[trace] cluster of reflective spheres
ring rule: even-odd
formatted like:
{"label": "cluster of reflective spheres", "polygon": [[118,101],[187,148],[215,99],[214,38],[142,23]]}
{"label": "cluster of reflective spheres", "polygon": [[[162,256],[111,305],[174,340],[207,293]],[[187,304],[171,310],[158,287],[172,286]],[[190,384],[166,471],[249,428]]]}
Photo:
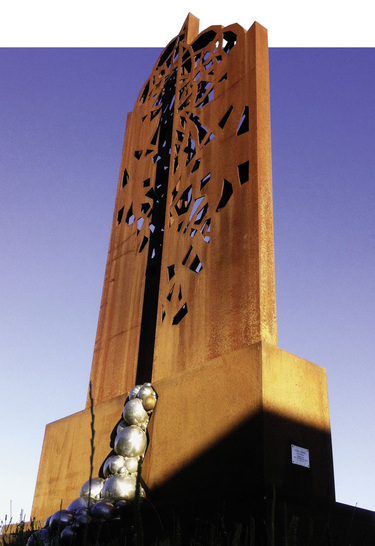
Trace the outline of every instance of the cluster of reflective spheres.
{"label": "cluster of reflective spheres", "polygon": [[[114,443],[114,454],[107,458],[103,465],[103,478],[94,478],[85,482],[80,491],[79,497],[69,504],[66,510],[60,510],[47,518],[44,528],[34,533],[28,541],[29,545],[42,543],[48,546],[53,537],[58,534],[63,542],[70,543],[79,529],[93,521],[104,521],[119,518],[123,508],[136,497],[137,478],[147,447],[147,427],[158,397],[150,383],[134,386],[130,392],[123,410],[122,419],[117,427],[116,435]],[[146,495],[138,480],[139,493],[142,498]]]}

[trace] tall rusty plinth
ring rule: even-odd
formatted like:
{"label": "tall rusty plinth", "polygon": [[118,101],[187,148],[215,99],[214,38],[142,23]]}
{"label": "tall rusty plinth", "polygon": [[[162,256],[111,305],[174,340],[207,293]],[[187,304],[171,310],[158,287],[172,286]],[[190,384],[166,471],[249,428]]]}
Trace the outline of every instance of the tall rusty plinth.
{"label": "tall rusty plinth", "polygon": [[[134,109],[128,116],[91,375],[96,429],[94,475],[98,475],[103,461],[111,449],[110,434],[119,420],[126,396],[135,384],[151,381],[159,397],[149,428],[150,443],[141,473],[150,499],[159,506],[222,502],[248,503],[255,508],[271,497],[293,506],[315,507],[321,511],[334,503],[334,482],[326,375],[324,369],[277,347],[274,266],[269,83],[267,31],[255,22],[247,32],[237,24],[227,27],[213,26],[198,34],[198,20],[189,14],[178,36],[165,48],[137,99]],[[90,402],[88,398],[86,409],[47,426],[34,500],[33,515],[42,519],[77,497],[81,486],[89,477],[90,441]]]}

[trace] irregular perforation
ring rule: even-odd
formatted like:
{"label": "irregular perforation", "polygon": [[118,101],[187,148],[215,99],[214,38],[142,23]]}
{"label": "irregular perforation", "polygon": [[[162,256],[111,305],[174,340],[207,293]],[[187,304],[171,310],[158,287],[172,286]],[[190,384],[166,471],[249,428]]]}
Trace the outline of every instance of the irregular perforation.
{"label": "irregular perforation", "polygon": [[210,180],[211,176],[211,173],[207,173],[201,180],[200,190],[201,188],[201,190],[207,185]]}
{"label": "irregular perforation", "polygon": [[249,181],[249,161],[245,161],[237,166],[238,170],[238,174],[240,183],[242,185]]}
{"label": "irregular perforation", "polygon": [[186,264],[188,260],[193,247],[191,245],[187,253],[182,261],[182,265],[186,265]]}
{"label": "irregular perforation", "polygon": [[144,217],[139,217],[137,221],[137,235],[138,235],[142,228],[145,220]]}
{"label": "irregular perforation", "polygon": [[191,160],[192,160],[196,153],[196,146],[195,141],[192,137],[191,133],[189,133],[187,146],[183,149],[186,154],[186,161],[185,166],[187,166]]}
{"label": "irregular perforation", "polygon": [[138,160],[140,160],[140,159],[142,155],[142,150],[136,150],[134,153],[135,158]]}
{"label": "irregular perforation", "polygon": [[187,303],[184,303],[182,307],[180,309],[175,315],[172,321],[172,325],[176,325],[179,324],[186,315],[188,311],[187,307]]}
{"label": "irregular perforation", "polygon": [[212,141],[215,137],[216,136],[212,133],[209,134],[209,135],[203,143],[202,147],[203,146],[204,147]]}
{"label": "irregular perforation", "polygon": [[193,218],[199,207],[204,199],[204,197],[202,196],[195,199],[192,208],[189,218],[189,220],[190,222]]}
{"label": "irregular perforation", "polygon": [[229,30],[228,31],[224,31],[223,36],[223,51],[228,54],[231,50],[236,44],[237,40],[237,36],[233,31]]}
{"label": "irregular perforation", "polygon": [[170,63],[170,57],[175,47],[177,41],[177,37],[167,46],[161,55],[159,59],[157,67],[160,68],[165,62],[167,65],[167,67]]}
{"label": "irregular perforation", "polygon": [[201,100],[211,87],[212,86],[212,82],[205,80],[203,80],[199,82],[197,86],[197,92],[195,101],[197,102],[200,100]]}
{"label": "irregular perforation", "polygon": [[200,166],[201,159],[199,157],[194,163],[193,168],[192,166],[191,173],[189,174],[193,174]]}
{"label": "irregular perforation", "polygon": [[127,213],[126,218],[125,220],[128,225],[132,225],[134,223],[135,219],[135,217],[133,213],[133,208],[131,204],[130,207]]}
{"label": "irregular perforation", "polygon": [[145,196],[146,196],[153,200],[155,197],[155,193],[154,188],[151,187],[145,194]]}
{"label": "irregular perforation", "polygon": [[196,52],[208,46],[216,37],[216,32],[211,29],[204,32],[196,38],[196,39],[192,44],[192,48],[194,52]]}
{"label": "irregular perforation", "polygon": [[147,214],[149,211],[151,207],[150,203],[146,202],[141,204],[141,211],[143,214]]}
{"label": "irregular perforation", "polygon": [[139,253],[141,253],[143,251],[147,244],[149,240],[150,239],[146,236],[144,236],[139,248]]}
{"label": "irregular perforation", "polygon": [[168,275],[168,279],[169,281],[174,277],[175,273],[175,265],[173,264],[169,266],[167,266]]}
{"label": "irregular perforation", "polygon": [[191,114],[190,117],[197,129],[199,143],[202,143],[203,139],[204,139],[208,132],[207,128],[203,126],[199,118],[196,114]]}
{"label": "irregular perforation", "polygon": [[161,107],[159,108],[155,109],[157,110],[152,110],[150,115],[150,119],[152,120],[160,113],[161,109]]}
{"label": "irregular perforation", "polygon": [[143,181],[143,186],[144,188],[149,187],[151,182],[150,178],[148,178]]}
{"label": "irregular perforation", "polygon": [[218,124],[221,129],[224,129],[225,126],[233,109],[233,105],[231,105],[226,112]]}
{"label": "irregular perforation", "polygon": [[208,203],[207,203],[197,212],[194,223],[196,225],[200,225],[200,224],[206,215],[208,211],[209,205],[208,207]]}
{"label": "irregular perforation", "polygon": [[166,299],[170,302],[171,302],[175,286],[175,285],[174,283],[169,293],[168,294]]}
{"label": "irregular perforation", "polygon": [[212,219],[208,218],[203,225],[200,231],[205,242],[208,243],[210,240],[210,236],[211,220]]}
{"label": "irregular perforation", "polygon": [[233,193],[233,189],[232,185],[228,180],[224,179],[222,194],[218,205],[216,209],[216,213],[217,212],[224,208],[227,204],[229,200]]}
{"label": "irregular perforation", "polygon": [[203,268],[203,266],[197,254],[196,254],[195,258],[194,258],[189,267],[190,270],[198,274]]}
{"label": "irregular perforation", "polygon": [[146,83],[141,96],[140,98],[140,102],[144,104],[147,98],[149,92],[150,86],[150,81],[149,81]]}
{"label": "irregular perforation", "polygon": [[124,207],[122,207],[122,208],[118,210],[117,217],[117,224],[119,225],[121,223],[124,211]]}
{"label": "irregular perforation", "polygon": [[237,135],[239,136],[249,131],[249,106],[246,105],[244,108],[239,125],[237,131]]}
{"label": "irregular perforation", "polygon": [[151,145],[156,146],[158,139],[159,132],[160,128],[160,126],[159,124],[150,142]]}
{"label": "irregular perforation", "polygon": [[123,173],[122,184],[122,188],[124,188],[127,184],[129,180],[129,174],[126,168],[125,168]]}
{"label": "irregular perforation", "polygon": [[202,101],[197,104],[198,109],[203,107],[209,103],[214,100],[214,89],[212,86],[212,89],[207,93]]}
{"label": "irregular perforation", "polygon": [[186,213],[188,210],[190,206],[192,199],[192,186],[190,185],[189,187],[185,189],[175,206],[175,209],[178,215],[180,216]]}

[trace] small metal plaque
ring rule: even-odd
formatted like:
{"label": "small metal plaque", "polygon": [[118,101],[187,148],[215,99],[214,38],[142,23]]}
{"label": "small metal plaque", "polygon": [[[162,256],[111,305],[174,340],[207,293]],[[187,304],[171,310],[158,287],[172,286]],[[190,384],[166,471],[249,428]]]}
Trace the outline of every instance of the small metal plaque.
{"label": "small metal plaque", "polygon": [[292,456],[292,463],[295,464],[308,468],[310,468],[310,463],[309,450],[292,444],[291,446]]}

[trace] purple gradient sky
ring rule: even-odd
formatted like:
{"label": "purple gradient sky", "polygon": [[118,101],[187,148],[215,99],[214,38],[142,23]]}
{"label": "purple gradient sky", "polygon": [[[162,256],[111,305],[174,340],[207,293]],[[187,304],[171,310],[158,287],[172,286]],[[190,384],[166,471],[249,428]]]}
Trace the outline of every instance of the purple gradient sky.
{"label": "purple gradient sky", "polygon": [[[153,66],[161,49],[0,49],[0,173],[1,197],[0,204],[1,251],[0,283],[1,449],[0,520],[10,513],[10,500],[15,521],[22,509],[30,513],[45,425],[84,408],[93,349],[127,112],[132,110],[137,95]],[[270,49],[270,66],[276,274],[279,347],[327,368],[334,457],[337,501],[375,510],[375,441],[371,433],[375,417],[374,391],[375,271],[375,101],[375,49]],[[238,19],[208,21],[200,26],[237,21],[249,27],[255,17],[249,13],[248,22]],[[166,42],[178,32],[187,13],[170,26]]]}

